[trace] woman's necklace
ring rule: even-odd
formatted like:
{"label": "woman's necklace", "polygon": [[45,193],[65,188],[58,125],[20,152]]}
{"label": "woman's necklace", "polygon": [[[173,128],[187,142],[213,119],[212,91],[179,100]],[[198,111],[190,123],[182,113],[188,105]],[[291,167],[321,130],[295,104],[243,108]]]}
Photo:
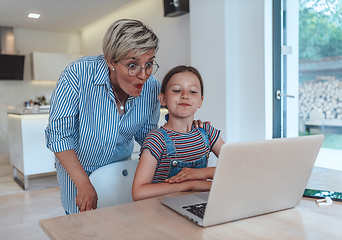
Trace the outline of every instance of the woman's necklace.
{"label": "woman's necklace", "polygon": [[113,92],[116,100],[117,100],[117,104],[118,102],[120,106],[119,107],[120,110],[123,111],[124,111],[124,104],[122,104],[116,92],[116,90],[115,92],[113,88]]}

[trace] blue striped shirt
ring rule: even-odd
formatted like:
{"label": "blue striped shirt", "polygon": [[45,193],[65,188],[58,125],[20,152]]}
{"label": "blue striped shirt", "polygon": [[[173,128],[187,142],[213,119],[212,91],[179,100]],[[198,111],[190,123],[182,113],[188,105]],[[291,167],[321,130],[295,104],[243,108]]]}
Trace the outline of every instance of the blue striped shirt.
{"label": "blue striped shirt", "polygon": [[[125,104],[125,114],[120,116],[116,106],[115,97],[111,87],[108,68],[103,55],[92,57],[84,57],[68,65],[61,75],[51,98],[51,103],[49,123],[45,131],[47,147],[54,152],[59,152],[69,150],[75,151],[82,166],[88,175],[99,167],[128,158],[133,151],[133,138],[141,145],[148,132],[156,128],[159,119],[160,107],[158,99],[160,88],[159,82],[152,76],[145,82],[140,96],[128,98]],[[62,202],[65,210],[71,213],[78,212],[75,201],[76,190],[74,185],[64,169],[56,159],[57,176],[61,188]]]}

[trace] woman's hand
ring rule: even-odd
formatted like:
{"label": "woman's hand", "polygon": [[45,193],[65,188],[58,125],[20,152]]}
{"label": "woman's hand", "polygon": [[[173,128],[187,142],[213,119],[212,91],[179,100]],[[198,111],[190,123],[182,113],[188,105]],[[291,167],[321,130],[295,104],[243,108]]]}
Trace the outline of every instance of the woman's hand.
{"label": "woman's hand", "polygon": [[76,203],[79,208],[80,212],[91,210],[97,208],[97,201],[98,199],[97,194],[94,188],[90,182],[82,184],[78,188],[77,186],[77,190]]}
{"label": "woman's hand", "polygon": [[196,128],[200,128],[198,127],[203,128],[203,124],[206,123],[207,124],[211,124],[211,122],[207,121],[203,122],[200,120],[195,120],[194,119],[193,124],[195,127]]}

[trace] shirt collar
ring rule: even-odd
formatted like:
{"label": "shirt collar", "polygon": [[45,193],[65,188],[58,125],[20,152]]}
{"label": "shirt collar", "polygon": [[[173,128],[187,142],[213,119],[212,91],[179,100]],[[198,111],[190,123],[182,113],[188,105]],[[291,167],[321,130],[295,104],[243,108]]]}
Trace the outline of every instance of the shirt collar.
{"label": "shirt collar", "polygon": [[94,85],[104,85],[108,84],[110,85],[109,77],[109,73],[108,66],[105,59],[103,55],[100,55],[99,58],[98,65],[95,71],[94,77],[93,81]]}

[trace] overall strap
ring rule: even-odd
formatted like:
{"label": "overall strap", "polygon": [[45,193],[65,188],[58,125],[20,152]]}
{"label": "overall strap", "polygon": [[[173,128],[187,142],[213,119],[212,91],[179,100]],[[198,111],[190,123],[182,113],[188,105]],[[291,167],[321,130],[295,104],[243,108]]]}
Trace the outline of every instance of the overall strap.
{"label": "overall strap", "polygon": [[172,140],[169,135],[168,135],[166,130],[162,128],[160,128],[160,132],[163,134],[166,145],[167,155],[174,155],[176,152],[175,146],[173,141]]}
{"label": "overall strap", "polygon": [[209,137],[207,133],[204,128],[200,128],[199,126],[198,130],[199,130],[201,134],[205,144],[208,148],[209,150],[211,149],[210,146],[209,141]]}

